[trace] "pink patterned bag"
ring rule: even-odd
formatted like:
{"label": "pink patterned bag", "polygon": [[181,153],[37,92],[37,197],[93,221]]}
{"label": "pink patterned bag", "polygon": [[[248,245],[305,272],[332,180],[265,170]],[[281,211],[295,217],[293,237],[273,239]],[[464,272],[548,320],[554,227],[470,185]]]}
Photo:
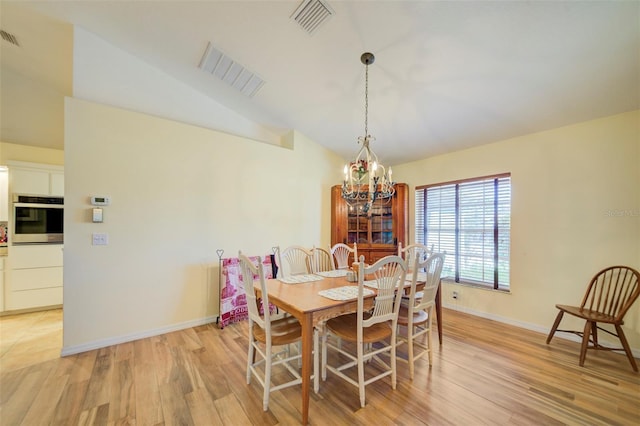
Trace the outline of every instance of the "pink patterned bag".
{"label": "pink patterned bag", "polygon": [[[248,319],[248,309],[243,280],[241,273],[240,262],[238,258],[226,258],[221,260],[220,285],[221,283],[220,296],[220,308],[219,327],[223,328],[229,324]],[[270,255],[265,255],[262,262],[265,279],[269,279],[273,277],[273,273],[272,260]],[[258,256],[249,257],[254,264],[258,261]],[[269,309],[273,312],[275,308],[272,304]],[[254,280],[259,278],[255,275]]]}

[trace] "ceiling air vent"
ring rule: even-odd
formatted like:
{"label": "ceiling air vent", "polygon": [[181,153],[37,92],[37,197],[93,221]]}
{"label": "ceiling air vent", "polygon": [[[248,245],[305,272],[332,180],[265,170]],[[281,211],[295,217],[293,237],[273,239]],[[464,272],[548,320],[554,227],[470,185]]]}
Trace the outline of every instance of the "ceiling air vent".
{"label": "ceiling air vent", "polygon": [[19,44],[17,39],[16,36],[3,30],[0,30],[0,34],[2,37],[2,39],[14,45],[19,47]]}
{"label": "ceiling air vent", "polygon": [[229,85],[235,88],[248,97],[253,97],[264,84],[264,81],[254,73],[250,71],[215,47],[210,41],[199,65],[200,68],[212,74]]}
{"label": "ceiling air vent", "polygon": [[296,10],[292,16],[293,19],[307,32],[311,35],[336,12],[325,2],[321,0],[305,0]]}

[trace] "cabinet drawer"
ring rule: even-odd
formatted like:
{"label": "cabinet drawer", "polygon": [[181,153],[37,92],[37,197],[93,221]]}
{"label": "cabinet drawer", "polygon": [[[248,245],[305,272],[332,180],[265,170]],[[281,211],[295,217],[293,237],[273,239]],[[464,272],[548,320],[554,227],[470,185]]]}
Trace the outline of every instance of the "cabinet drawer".
{"label": "cabinet drawer", "polygon": [[62,287],[57,287],[55,288],[50,288],[16,292],[14,292],[8,295],[6,310],[14,310],[38,308],[42,307],[60,305],[63,303],[63,291]]}
{"label": "cabinet drawer", "polygon": [[12,246],[10,249],[9,260],[12,269],[41,268],[63,266],[63,256],[62,245],[53,245]]}
{"label": "cabinet drawer", "polygon": [[57,287],[62,287],[63,283],[63,267],[54,267],[52,268],[41,268],[14,270],[11,275],[11,292],[48,288]]}

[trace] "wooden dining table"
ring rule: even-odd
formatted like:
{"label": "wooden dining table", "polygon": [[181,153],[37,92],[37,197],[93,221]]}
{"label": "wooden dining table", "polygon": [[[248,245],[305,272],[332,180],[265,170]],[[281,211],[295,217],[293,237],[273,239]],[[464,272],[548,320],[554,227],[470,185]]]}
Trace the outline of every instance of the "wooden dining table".
{"label": "wooden dining table", "polygon": [[[288,284],[276,279],[268,279],[266,284],[269,302],[297,318],[302,328],[302,366],[301,370],[302,386],[302,424],[307,426],[309,415],[309,396],[312,372],[313,342],[314,327],[332,318],[357,311],[357,299],[343,300],[333,300],[317,294],[321,291],[344,286],[357,286],[357,283],[347,281],[346,277],[322,277],[321,279],[304,283]],[[373,306],[373,295],[365,298],[365,308]],[[438,326],[441,322],[439,316],[437,315]]]}

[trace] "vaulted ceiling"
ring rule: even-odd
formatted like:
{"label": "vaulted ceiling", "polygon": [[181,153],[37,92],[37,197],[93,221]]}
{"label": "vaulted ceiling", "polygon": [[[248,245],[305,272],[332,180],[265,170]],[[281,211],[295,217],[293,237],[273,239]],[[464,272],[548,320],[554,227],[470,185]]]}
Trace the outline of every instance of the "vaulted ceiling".
{"label": "vaulted ceiling", "polygon": [[[72,94],[72,24],[80,26],[270,130],[283,133],[293,128],[347,158],[357,152],[357,137],[364,133],[364,102],[365,68],[359,57],[365,50],[374,53],[377,61],[369,68],[369,131],[377,140],[371,145],[385,163],[395,164],[640,108],[640,1],[459,1],[327,1],[331,16],[310,35],[292,17],[303,1],[106,1],[0,2],[0,29],[16,37],[19,47],[4,39],[0,42],[1,78],[0,141],[63,148],[62,97]],[[198,67],[209,42],[265,82],[253,96],[247,96]]]}

